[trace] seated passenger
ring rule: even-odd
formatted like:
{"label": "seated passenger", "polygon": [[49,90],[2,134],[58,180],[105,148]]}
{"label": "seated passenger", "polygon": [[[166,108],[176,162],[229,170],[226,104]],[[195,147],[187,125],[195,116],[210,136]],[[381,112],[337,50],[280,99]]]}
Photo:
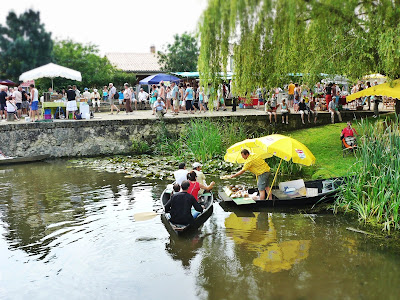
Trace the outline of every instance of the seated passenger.
{"label": "seated passenger", "polygon": [[195,171],[193,170],[187,174],[187,179],[189,180],[190,184],[190,186],[188,190],[188,193],[194,196],[197,201],[198,201],[198,194],[201,188],[207,191],[211,190],[214,187],[215,183],[214,181],[211,182],[209,186],[204,185],[201,183],[197,182],[197,176]]}
{"label": "seated passenger", "polygon": [[193,196],[188,193],[188,189],[190,186],[190,182],[186,180],[181,183],[182,192],[174,193],[171,198],[167,203],[165,207],[165,211],[170,213],[170,221],[175,224],[179,224],[186,225],[191,223],[194,221],[194,217],[191,212],[192,206],[193,206],[195,210],[199,212],[203,212],[203,208],[196,200]]}
{"label": "seated passenger", "polygon": [[352,147],[356,146],[356,139],[355,135],[359,135],[358,134],[354,128],[352,128],[352,124],[351,121],[348,121],[347,123],[347,127],[346,127],[342,130],[340,138],[345,140],[346,144],[347,144]]}
{"label": "seated passenger", "polygon": [[187,179],[187,175],[188,171],[185,168],[185,163],[180,163],[178,166],[179,170],[175,171],[174,174],[175,182],[180,185],[181,185],[183,181]]}

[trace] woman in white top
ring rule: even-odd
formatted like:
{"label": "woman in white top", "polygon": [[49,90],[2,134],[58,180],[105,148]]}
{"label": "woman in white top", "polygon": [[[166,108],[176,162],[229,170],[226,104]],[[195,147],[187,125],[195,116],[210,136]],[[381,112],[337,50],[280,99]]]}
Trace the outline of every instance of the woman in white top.
{"label": "woman in white top", "polygon": [[170,87],[168,86],[166,89],[167,94],[166,95],[166,113],[168,112],[168,108],[170,108],[170,106],[172,111],[171,98],[172,100],[172,92]]}

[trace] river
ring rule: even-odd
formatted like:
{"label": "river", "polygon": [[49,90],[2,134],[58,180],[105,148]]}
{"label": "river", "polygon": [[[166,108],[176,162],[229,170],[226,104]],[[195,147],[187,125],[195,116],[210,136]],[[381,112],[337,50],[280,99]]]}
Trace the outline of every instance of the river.
{"label": "river", "polygon": [[66,160],[5,167],[0,167],[0,299],[214,299],[397,299],[400,294],[400,253],[387,245],[383,240],[346,230],[346,227],[359,227],[358,222],[349,216],[327,212],[310,214],[297,210],[267,209],[254,212],[243,209],[233,211],[225,210],[218,203],[214,203],[214,213],[196,236],[182,239],[169,235],[158,215],[150,220],[137,221],[133,218],[136,213],[157,211],[160,207],[158,198],[166,184],[158,180],[127,178],[122,174],[97,171],[86,168],[73,168]]}

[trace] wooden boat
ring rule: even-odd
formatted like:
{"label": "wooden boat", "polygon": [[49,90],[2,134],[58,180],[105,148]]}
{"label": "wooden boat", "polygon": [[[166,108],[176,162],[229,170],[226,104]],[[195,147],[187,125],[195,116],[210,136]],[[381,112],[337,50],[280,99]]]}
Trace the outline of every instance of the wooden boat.
{"label": "wooden boat", "polygon": [[[286,193],[275,186],[272,191],[272,200],[254,200],[250,197],[246,199],[237,199],[230,197],[228,188],[224,188],[224,190],[218,192],[222,204],[237,206],[241,205],[252,206],[256,205],[257,206],[300,206],[311,205],[319,203],[332,202],[338,190],[338,188],[343,182],[344,178],[330,178],[304,182],[304,193],[292,192]],[[248,194],[258,193],[258,189],[249,189]]]}
{"label": "wooden boat", "polygon": [[173,234],[184,235],[196,232],[207,220],[211,215],[213,211],[213,205],[214,199],[212,193],[205,193],[201,196],[199,196],[199,203],[205,206],[205,208],[201,214],[200,213],[193,223],[186,225],[180,225],[174,224],[170,222],[166,213],[165,212],[165,206],[170,199],[172,194],[172,185],[169,185],[163,192],[161,196],[161,202],[163,210],[163,213],[161,214],[161,218],[168,231]]}
{"label": "wooden boat", "polygon": [[44,160],[50,156],[48,155],[37,155],[39,156],[23,157],[12,157],[1,159],[0,160],[0,165],[5,165],[18,164],[25,163],[36,162]]}

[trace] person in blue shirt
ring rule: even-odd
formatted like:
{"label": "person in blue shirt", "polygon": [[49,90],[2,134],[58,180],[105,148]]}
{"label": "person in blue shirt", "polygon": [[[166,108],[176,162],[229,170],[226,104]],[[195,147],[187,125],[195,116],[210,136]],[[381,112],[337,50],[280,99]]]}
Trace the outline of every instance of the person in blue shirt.
{"label": "person in blue shirt", "polygon": [[193,89],[188,82],[185,94],[186,106],[186,114],[189,110],[193,115],[193,109],[196,113],[196,109],[193,105],[194,93]]}
{"label": "person in blue shirt", "polygon": [[123,91],[122,90],[118,92],[119,98],[118,97],[119,103],[119,109],[122,110],[124,105],[123,101],[124,99]]}

